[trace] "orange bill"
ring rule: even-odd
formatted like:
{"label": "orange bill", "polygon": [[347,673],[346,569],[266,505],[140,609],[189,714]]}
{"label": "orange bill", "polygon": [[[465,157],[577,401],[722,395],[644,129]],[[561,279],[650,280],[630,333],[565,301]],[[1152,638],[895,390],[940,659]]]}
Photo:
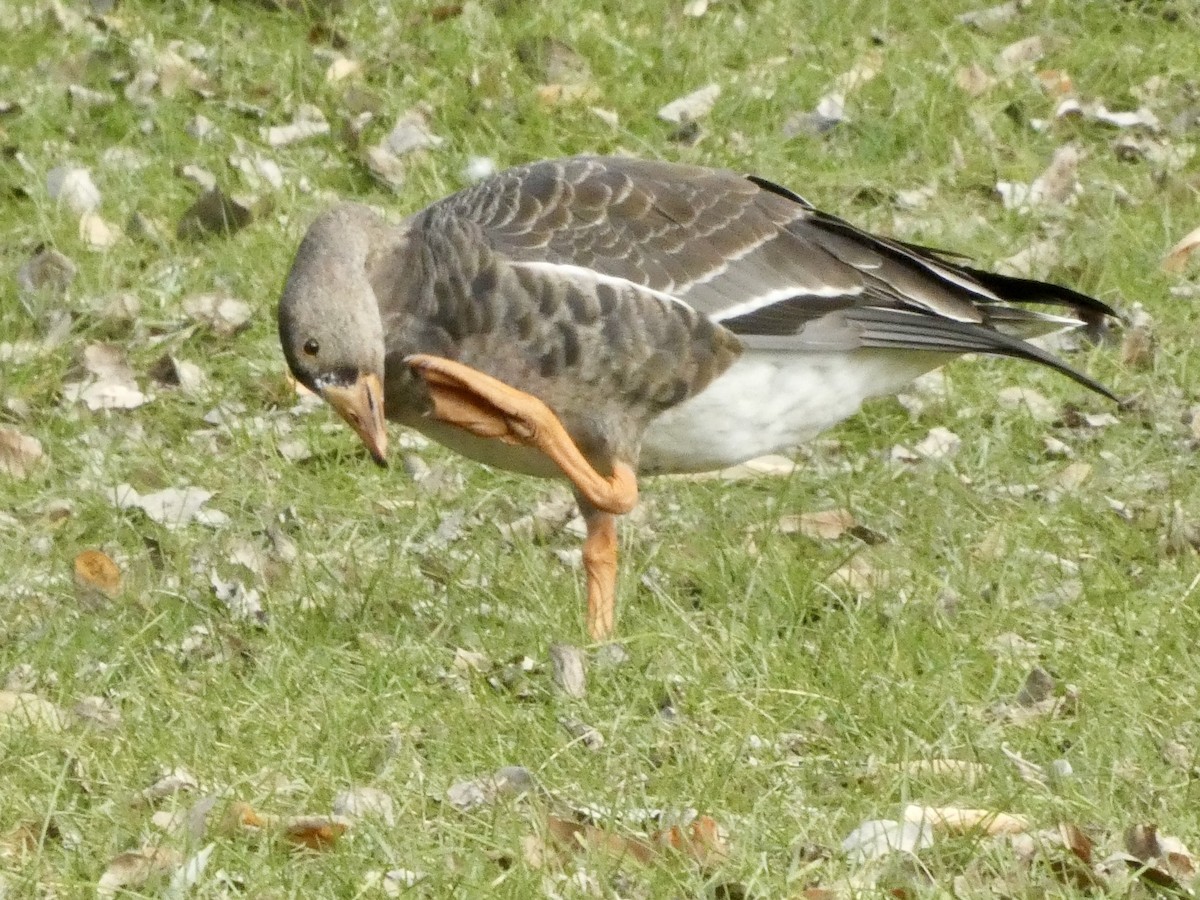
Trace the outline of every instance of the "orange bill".
{"label": "orange bill", "polygon": [[365,444],[377,464],[386,467],[387,436],[383,405],[384,399],[381,380],[374,374],[361,375],[349,386],[326,386],[321,391],[321,395],[351,427]]}

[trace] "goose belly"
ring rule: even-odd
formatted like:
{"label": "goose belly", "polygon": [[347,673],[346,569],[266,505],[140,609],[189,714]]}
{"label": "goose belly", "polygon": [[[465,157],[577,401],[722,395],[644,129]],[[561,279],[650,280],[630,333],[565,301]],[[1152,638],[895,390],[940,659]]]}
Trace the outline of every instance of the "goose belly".
{"label": "goose belly", "polygon": [[761,455],[795,447],[857,412],[865,398],[894,393],[919,375],[948,361],[950,354],[866,350],[853,353],[821,353],[747,352],[703,391],[652,420],[643,437],[639,470],[646,473],[699,472],[727,467]]}

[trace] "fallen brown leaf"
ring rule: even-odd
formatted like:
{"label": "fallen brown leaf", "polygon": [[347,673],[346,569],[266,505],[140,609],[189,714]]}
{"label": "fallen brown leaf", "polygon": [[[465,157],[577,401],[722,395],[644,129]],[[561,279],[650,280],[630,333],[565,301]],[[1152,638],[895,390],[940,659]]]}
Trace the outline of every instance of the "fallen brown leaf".
{"label": "fallen brown leaf", "polygon": [[391,796],[380,789],[368,786],[361,786],[344,791],[335,797],[332,808],[335,815],[349,819],[366,818],[375,818],[388,827],[393,827],[396,821],[394,803]]}
{"label": "fallen brown leaf", "polygon": [[904,810],[904,821],[915,823],[926,823],[936,831],[940,830],[955,834],[964,834],[978,831],[988,835],[1009,834],[1018,834],[1028,831],[1032,826],[1030,820],[1024,816],[994,810],[952,807],[936,807],[909,805]]}
{"label": "fallen brown leaf", "polygon": [[175,767],[166,772],[153,783],[141,791],[132,799],[131,804],[135,806],[152,804],[167,797],[172,797],[184,792],[191,792],[199,789],[199,784],[196,778],[184,768]]}
{"label": "fallen brown leaf", "polygon": [[715,819],[706,815],[700,815],[687,826],[675,825],[652,833],[650,839],[652,843],[664,847],[668,847],[686,856],[701,866],[710,866],[718,863],[728,857],[728,846]]}
{"label": "fallen brown leaf", "polygon": [[800,514],[791,514],[780,517],[777,524],[778,531],[782,534],[791,534],[798,533],[807,538],[825,540],[835,540],[858,526],[857,521],[851,511],[841,508],[825,510]]}
{"label": "fallen brown leaf", "polygon": [[122,591],[122,575],[115,562],[103,552],[96,550],[85,550],[76,556],[74,562],[74,577],[76,585],[84,589],[98,592],[110,598],[116,598]]}
{"label": "fallen brown leaf", "polygon": [[98,898],[109,898],[117,896],[118,891],[124,888],[141,888],[153,879],[171,873],[183,863],[183,856],[177,851],[169,848],[148,846],[140,849],[122,853],[113,858],[97,883],[96,894]]}
{"label": "fallen brown leaf", "polygon": [[840,588],[860,597],[868,597],[889,578],[887,572],[877,568],[865,554],[858,553],[828,576],[825,583],[836,589]]}
{"label": "fallen brown leaf", "polygon": [[1126,849],[1142,867],[1139,873],[1144,878],[1156,884],[1182,890],[1195,883],[1198,869],[1197,860],[1179,839],[1159,832],[1156,825],[1151,822],[1132,826],[1125,832],[1124,839]]}
{"label": "fallen brown leaf", "polygon": [[311,815],[290,817],[280,820],[283,837],[294,845],[314,850],[326,850],[334,845],[350,826],[349,820],[338,816]]}
{"label": "fallen brown leaf", "polygon": [[1169,273],[1176,274],[1183,272],[1190,258],[1200,245],[1200,225],[1182,238],[1168,253],[1162,263],[1163,269]]}
{"label": "fallen brown leaf", "polygon": [[969,66],[961,68],[955,74],[955,84],[970,97],[978,97],[985,93],[997,84],[997,79],[976,62]]}
{"label": "fallen brown leaf", "polygon": [[188,317],[210,328],[221,337],[231,337],[249,326],[252,313],[250,305],[245,301],[222,294],[212,293],[187,296],[182,303],[183,310]]}
{"label": "fallen brown leaf", "polygon": [[649,841],[641,838],[625,837],[587,822],[574,821],[552,814],[547,817],[547,829],[552,840],[565,850],[573,852],[603,852],[620,858],[630,857],[643,864],[649,864],[659,853]]}
{"label": "fallen brown leaf", "polygon": [[16,479],[26,478],[43,457],[43,449],[40,441],[13,428],[0,425],[0,473],[4,473]]}
{"label": "fallen brown leaf", "polygon": [[657,115],[663,121],[678,125],[687,122],[693,122],[707,115],[712,109],[721,92],[720,84],[711,83],[671,102],[659,109]]}
{"label": "fallen brown leaf", "polygon": [[66,724],[66,715],[57,705],[30,692],[2,690],[0,694],[0,725],[11,724],[32,728],[45,728],[49,730],[60,730]]}
{"label": "fallen brown leaf", "polygon": [[1031,67],[1044,56],[1045,49],[1043,39],[1038,35],[1033,35],[1006,46],[998,55],[995,63],[997,71],[1006,76]]}

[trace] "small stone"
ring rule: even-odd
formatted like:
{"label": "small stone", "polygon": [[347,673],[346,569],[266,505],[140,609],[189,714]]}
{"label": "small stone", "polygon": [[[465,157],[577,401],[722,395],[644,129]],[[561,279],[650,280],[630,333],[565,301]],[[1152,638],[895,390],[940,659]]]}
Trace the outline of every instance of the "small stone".
{"label": "small stone", "polygon": [[586,693],[586,659],[582,651],[575,646],[564,644],[555,644],[550,647],[549,653],[552,667],[552,677],[555,684],[567,697],[582,698]]}
{"label": "small stone", "polygon": [[1021,689],[1016,696],[1016,702],[1022,706],[1030,707],[1053,696],[1055,687],[1055,680],[1042,666],[1036,666],[1029,672]]}

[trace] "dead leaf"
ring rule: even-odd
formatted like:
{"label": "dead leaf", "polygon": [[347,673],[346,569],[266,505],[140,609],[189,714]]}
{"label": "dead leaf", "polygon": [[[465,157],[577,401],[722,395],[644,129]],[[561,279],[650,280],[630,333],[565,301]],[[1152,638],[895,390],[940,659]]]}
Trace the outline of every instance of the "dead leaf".
{"label": "dead leaf", "polygon": [[951,807],[935,807],[910,805],[904,808],[904,821],[937,831],[943,831],[953,834],[965,834],[973,832],[981,832],[987,835],[1026,833],[1032,826],[1030,820],[1023,816],[993,810]]}
{"label": "dead leaf", "polygon": [[1064,418],[1056,406],[1043,395],[1031,389],[1020,387],[1009,387],[1001,390],[997,396],[1001,406],[1007,409],[1015,409],[1024,407],[1035,420],[1044,423],[1052,423]]}
{"label": "dead leaf", "polygon": [[1056,474],[1053,478],[1054,486],[1064,491],[1070,492],[1078,490],[1090,477],[1092,473],[1092,464],[1082,461],[1077,461],[1069,464]]}
{"label": "dead leaf", "polygon": [[169,354],[164,354],[149,367],[147,374],[157,383],[165,387],[178,387],[184,394],[197,394],[205,384],[205,375],[198,365],[189,361],[179,359]]}
{"label": "dead leaf", "polygon": [[[1127,851],[1138,860],[1149,868],[1165,874],[1173,881],[1190,885],[1195,881],[1197,873],[1197,860],[1178,838],[1160,833],[1155,823],[1133,825],[1125,832],[1124,839]],[[1158,883],[1165,883],[1155,873],[1149,879]]]}
{"label": "dead leaf", "polygon": [[1192,254],[1200,247],[1200,227],[1197,227],[1182,238],[1168,253],[1162,263],[1162,268],[1167,272],[1173,274],[1183,273]]}
{"label": "dead leaf", "polygon": [[0,725],[10,724],[35,729],[43,728],[52,731],[61,730],[65,725],[67,718],[64,712],[55,704],[32,693],[3,690],[0,694]]}
{"label": "dead leaf", "polygon": [[181,306],[186,315],[210,328],[221,337],[230,337],[249,327],[252,314],[251,306],[244,301],[221,294],[208,293],[186,297]]}
{"label": "dead leaf", "polygon": [[701,866],[708,867],[718,864],[728,857],[728,847],[721,829],[711,816],[701,815],[686,826],[676,825],[651,833],[650,838],[651,843],[663,847],[668,847],[686,856]]}
{"label": "dead leaf", "polygon": [[1155,132],[1161,130],[1161,124],[1153,112],[1143,107],[1133,111],[1111,111],[1101,102],[1083,103],[1072,96],[1060,102],[1054,113],[1054,119],[1076,117],[1118,128],[1140,128]]}
{"label": "dead leaf", "polygon": [[448,803],[459,811],[466,812],[490,804],[495,799],[496,791],[494,780],[490,778],[477,778],[454,783],[447,790],[445,796]]}
{"label": "dead leaf", "polygon": [[502,795],[523,795],[536,789],[536,780],[529,770],[520,766],[505,766],[490,775],[455,782],[445,793],[446,802],[460,811],[465,812],[493,803]]}
{"label": "dead leaf", "polygon": [[848,94],[877,77],[883,69],[884,61],[883,51],[877,48],[863,54],[849,70],[838,75],[826,88],[825,95],[839,95],[844,96]]}
{"label": "dead leaf", "polygon": [[915,854],[919,850],[932,846],[934,839],[932,827],[928,821],[906,819],[902,821],[888,820],[868,820],[861,823],[842,841],[841,848],[853,861],[860,862],[882,858],[896,852]]}
{"label": "dead leaf", "polygon": [[790,458],[779,455],[768,455],[753,459],[741,464],[721,470],[716,473],[703,473],[697,476],[685,476],[701,480],[709,478],[719,478],[725,481],[736,481],[748,478],[765,477],[788,477],[800,469],[796,462]]}
{"label": "dead leaf", "polygon": [[79,224],[79,237],[91,250],[106,250],[115,245],[123,235],[120,228],[106,221],[97,212],[86,212],[81,217]]}
{"label": "dead leaf", "polygon": [[1035,208],[1063,206],[1073,201],[1081,189],[1076,175],[1082,156],[1078,148],[1069,145],[1058,148],[1048,168],[1030,184],[1004,181],[997,182],[996,189],[1000,195],[1005,208],[1028,214]]}
{"label": "dead leaf", "polygon": [[[0,837],[0,860],[11,860],[19,862],[36,852],[41,841],[43,826],[42,822],[25,821],[17,824]],[[0,897],[6,896],[3,892],[4,881],[0,881]]]}
{"label": "dead leaf", "polygon": [[63,384],[63,397],[70,402],[82,402],[91,410],[135,409],[145,404],[152,399],[141,391],[133,380],[100,379],[89,382],[79,382]]}
{"label": "dead leaf", "polygon": [[121,573],[115,562],[104,553],[98,550],[85,550],[76,556],[74,562],[74,578],[76,585],[86,590],[95,591],[112,599],[120,595],[123,586]]}
{"label": "dead leaf", "polygon": [[261,603],[261,596],[258,590],[246,587],[240,580],[223,580],[214,569],[210,574],[210,583],[217,599],[225,605],[235,619],[251,621],[261,626],[267,624],[268,616]]}
{"label": "dead leaf", "polygon": [[1041,787],[1048,785],[1049,779],[1045,768],[1025,758],[1002,743],[1000,750],[1006,758],[1016,767],[1019,777],[1027,783]]}
{"label": "dead leaf", "polygon": [[325,72],[325,81],[329,84],[336,84],[349,78],[360,75],[363,69],[362,62],[342,56],[337,56],[330,63]]}
{"label": "dead leaf", "polygon": [[536,89],[536,95],[539,102],[547,106],[556,106],[595,102],[599,97],[598,89],[594,85],[585,83],[579,84],[554,84],[539,85]]}
{"label": "dead leaf", "polygon": [[25,479],[44,458],[41,442],[36,438],[26,435],[14,428],[0,425],[0,472],[16,479]]}
{"label": "dead leaf", "polygon": [[176,230],[179,239],[200,239],[213,235],[230,235],[249,225],[257,215],[257,205],[252,199],[229,196],[218,187],[214,186],[203,194],[181,217]]}
{"label": "dead leaf", "polygon": [[1065,442],[1051,435],[1044,435],[1042,439],[1045,452],[1047,456],[1055,458],[1070,458],[1074,456],[1074,450]]}
{"label": "dead leaf", "polygon": [[693,122],[707,115],[712,109],[721,92],[720,84],[711,83],[671,102],[659,109],[657,115],[663,121],[678,125],[688,122]]}
{"label": "dead leaf", "polygon": [[90,171],[86,168],[66,166],[53,168],[47,175],[47,187],[50,198],[80,216],[98,209],[101,203],[101,196],[91,177]]}
{"label": "dead leaf", "polygon": [[216,176],[207,169],[195,164],[185,164],[177,170],[177,174],[192,181],[205,192],[211,191],[216,188]]}
{"label": "dead leaf", "polygon": [[231,167],[240,173],[250,190],[257,191],[267,188],[278,191],[283,188],[285,182],[283,172],[278,163],[258,151],[247,151],[231,154],[228,161]]}
{"label": "dead leaf", "polygon": [[181,793],[199,790],[200,785],[195,776],[185,769],[178,766],[167,771],[152,784],[136,794],[130,804],[134,806],[149,805],[168,797],[174,797]]}
{"label": "dead leaf", "polygon": [[1192,774],[1196,773],[1196,761],[1194,751],[1187,745],[1179,740],[1165,740],[1160,747],[1160,755],[1165,763],[1176,770]]}
{"label": "dead leaf", "polygon": [[838,508],[815,512],[785,515],[778,520],[777,529],[782,534],[798,533],[807,538],[823,540],[835,540],[858,526],[854,516],[849,510]]}
{"label": "dead leaf", "polygon": [[1027,707],[1034,706],[1052,697],[1055,689],[1055,680],[1042,666],[1034,666],[1027,675],[1023,684],[1015,699],[1019,705]]}
{"label": "dead leaf", "polygon": [[958,14],[955,18],[957,23],[982,30],[987,30],[1010,22],[1016,19],[1021,10],[1030,5],[1033,0],[1008,0],[1010,1],[993,6]]}
{"label": "dead leaf", "polygon": [[368,786],[361,786],[344,791],[335,796],[332,808],[335,815],[350,819],[373,818],[390,828],[394,826],[396,821],[394,803],[391,796],[380,789]]}
{"label": "dead leaf", "polygon": [[199,850],[185,861],[175,872],[165,892],[164,896],[170,900],[177,900],[190,895],[191,891],[200,881],[216,844],[210,843]]}
{"label": "dead leaf", "polygon": [[941,426],[936,426],[914,447],[914,451],[924,459],[934,461],[950,458],[957,454],[962,444],[962,439],[955,433]]}
{"label": "dead leaf", "polygon": [[419,871],[401,868],[397,868],[384,872],[375,870],[366,872],[362,882],[362,894],[373,894],[378,891],[388,898],[398,898],[406,894],[417,885],[428,878],[427,874]]}
{"label": "dead leaf", "polygon": [[838,125],[848,120],[846,109],[846,95],[834,91],[819,98],[813,111],[807,111],[791,114],[785,120],[782,127],[784,137],[788,139],[802,135],[820,136],[830,131]]}
{"label": "dead leaf", "polygon": [[[311,104],[304,104],[298,110],[296,116],[291,123],[281,126],[273,126],[260,129],[260,136],[271,147],[284,147],[330,133],[331,128],[322,111]],[[354,71],[353,65],[350,71]]]}
{"label": "dead leaf", "polygon": [[108,106],[115,102],[116,98],[112,93],[95,90],[79,84],[71,83],[67,88],[67,95],[73,105],[84,107],[97,107]]}
{"label": "dead leaf", "polygon": [[399,117],[381,145],[397,157],[423,150],[439,148],[445,143],[445,139],[436,135],[430,129],[425,115],[420,109],[410,109]]}
{"label": "dead leaf", "polygon": [[650,863],[657,855],[656,849],[645,839],[622,836],[587,822],[575,821],[551,814],[547,816],[547,829],[551,839],[561,848],[570,852],[602,852],[618,858],[629,857],[644,865]]}
{"label": "dead leaf", "polygon": [[62,253],[52,248],[43,248],[21,265],[16,274],[17,285],[24,298],[44,292],[55,297],[62,297],[77,274],[77,268],[71,259]]}
{"label": "dead leaf", "polygon": [[259,814],[250,804],[240,801],[234,801],[227,807],[220,824],[220,829],[223,833],[234,834],[250,832],[258,833],[265,829],[270,817]]}
{"label": "dead leaf", "polygon": [[1030,68],[1045,55],[1044,40],[1039,35],[1034,35],[1007,45],[998,55],[995,62],[996,70],[1007,77],[1021,70]]}
{"label": "dead leaf", "polygon": [[250,804],[238,801],[230,804],[222,818],[221,829],[224,833],[231,834],[278,836],[295,846],[316,850],[323,850],[331,848],[351,826],[350,820],[341,816],[318,815],[276,816],[258,812]]}
{"label": "dead leaf", "polygon": [[228,523],[228,518],[223,512],[202,508],[214,494],[199,487],[171,488],[145,495],[140,494],[128,484],[120,484],[109,492],[110,501],[122,509],[135,508],[140,509],[152,520],[172,530],[181,528],[193,522],[218,528]]}
{"label": "dead leaf", "polygon": [[509,542],[529,540],[535,541],[543,541],[562,529],[575,515],[576,507],[574,499],[568,495],[563,494],[537,503],[532,513],[507,523],[499,523],[497,527],[502,537]]}
{"label": "dead leaf", "polygon": [[1073,685],[1067,685],[1062,696],[1049,696],[1044,699],[1027,704],[1002,702],[995,704],[990,711],[990,715],[999,721],[1018,726],[1027,725],[1042,719],[1073,715],[1078,711],[1080,700],[1079,689]]}
{"label": "dead leaf", "polygon": [[137,850],[124,852],[113,858],[97,883],[96,893],[99,898],[116,897],[120,889],[141,889],[154,879],[175,871],[184,861],[180,852],[169,848],[148,846]]}
{"label": "dead leaf", "polygon": [[1036,78],[1043,91],[1052,96],[1064,97],[1074,92],[1074,86],[1071,76],[1063,70],[1047,69],[1036,72]]}
{"label": "dead leaf", "polygon": [[955,85],[971,97],[978,97],[984,94],[998,83],[997,79],[976,62],[969,66],[958,69],[955,75]]}
{"label": "dead leaf", "polygon": [[887,580],[887,573],[877,569],[865,554],[859,553],[828,576],[825,583],[836,589],[841,589],[859,597],[868,597]]}
{"label": "dead leaf", "polygon": [[1047,273],[1057,264],[1061,257],[1061,242],[1047,238],[1032,238],[1030,243],[1025,248],[1010,256],[1000,260],[996,264],[997,271],[1002,274],[1014,275],[1018,277],[1046,277]]}
{"label": "dead leaf", "polygon": [[350,820],[339,816],[309,815],[288,817],[279,820],[278,824],[284,838],[294,845],[313,850],[326,850],[332,847],[351,826]]}
{"label": "dead leaf", "polygon": [[112,729],[121,723],[121,711],[112,701],[107,698],[99,696],[87,696],[80,699],[73,708],[73,713],[79,721],[101,729]]}
{"label": "dead leaf", "polygon": [[154,63],[158,78],[157,86],[163,97],[172,97],[181,90],[187,89],[203,97],[210,98],[213,93],[213,86],[208,76],[188,59],[179,53],[177,48],[183,47],[181,42],[173,42],[157,54]]}
{"label": "dead leaf", "polygon": [[605,744],[605,740],[602,734],[595,728],[580,720],[565,716],[559,718],[559,722],[575,741],[577,741],[589,750],[597,751],[603,748]]}

